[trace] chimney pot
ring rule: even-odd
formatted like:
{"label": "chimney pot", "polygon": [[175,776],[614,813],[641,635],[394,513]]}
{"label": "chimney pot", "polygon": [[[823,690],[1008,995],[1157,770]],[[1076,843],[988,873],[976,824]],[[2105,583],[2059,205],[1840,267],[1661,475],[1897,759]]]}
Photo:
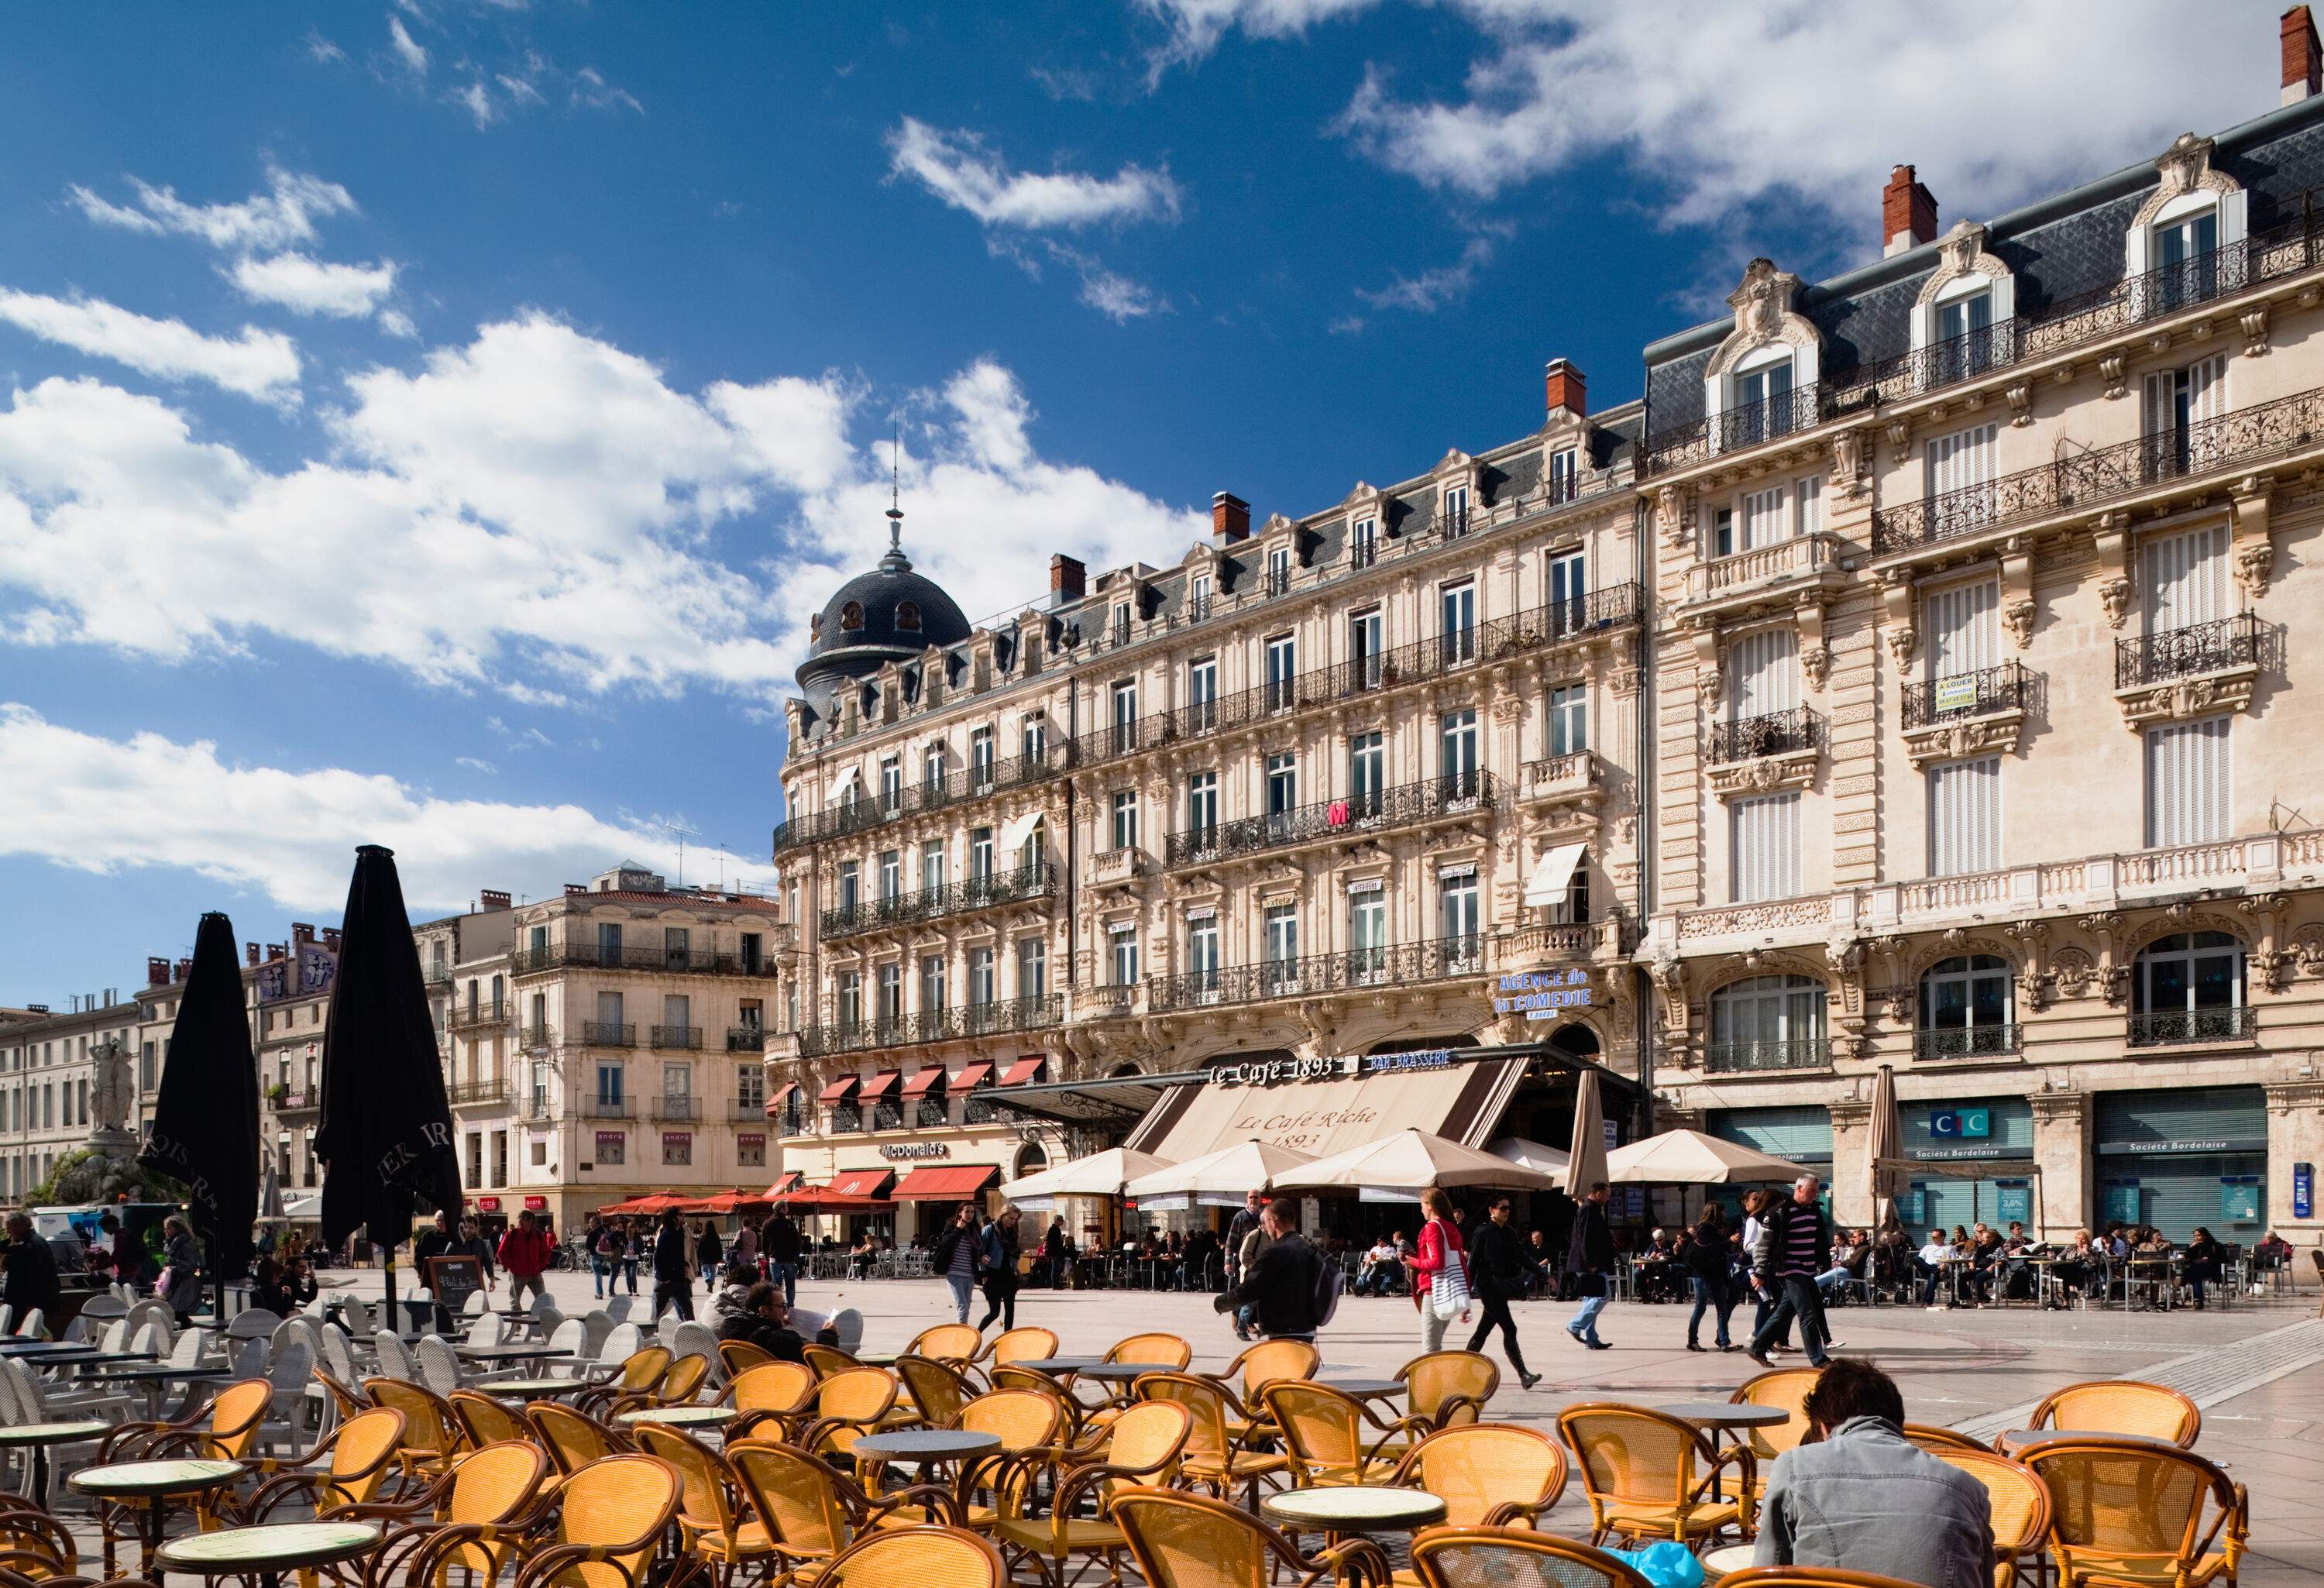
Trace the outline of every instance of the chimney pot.
{"label": "chimney pot", "polygon": [[512,896],[510,891],[486,889],[481,891],[482,909],[485,912],[505,911],[512,909]]}
{"label": "chimney pot", "polygon": [[261,964],[261,947],[258,942],[253,941],[245,944],[245,961],[247,965],[254,967]]}
{"label": "chimney pot", "polygon": [[335,956],[339,950],[342,932],[339,928],[326,928],[323,933],[323,938],[326,948]]}
{"label": "chimney pot", "polygon": [[171,962],[165,957],[149,956],[147,964],[147,986],[152,987],[165,985],[171,981]]}
{"label": "chimney pot", "polygon": [[1056,554],[1052,557],[1050,570],[1050,588],[1054,605],[1082,599],[1086,593],[1086,568],[1083,560],[1062,554]]}
{"label": "chimney pot", "polygon": [[2309,5],[2300,4],[2286,10],[2281,17],[2282,104],[2287,106],[2318,94],[2324,87],[2324,55],[2320,55],[2318,32]]}
{"label": "chimney pot", "polygon": [[1548,412],[1553,416],[1563,411],[1577,418],[1587,417],[1585,378],[1582,372],[1563,358],[1550,360],[1545,371],[1545,401]]}
{"label": "chimney pot", "polygon": [[1894,167],[1891,178],[1883,193],[1884,255],[1894,255],[1934,241],[1938,234],[1938,204],[1927,188],[1915,180],[1915,168],[1908,163]]}
{"label": "chimney pot", "polygon": [[1213,496],[1213,534],[1226,544],[1233,544],[1247,539],[1250,533],[1250,505],[1231,493],[1220,492]]}
{"label": "chimney pot", "polygon": [[302,945],[313,940],[316,929],[312,924],[293,922],[292,927],[294,943]]}
{"label": "chimney pot", "polygon": [[176,960],[172,979],[181,983],[189,977],[193,962],[190,957]]}

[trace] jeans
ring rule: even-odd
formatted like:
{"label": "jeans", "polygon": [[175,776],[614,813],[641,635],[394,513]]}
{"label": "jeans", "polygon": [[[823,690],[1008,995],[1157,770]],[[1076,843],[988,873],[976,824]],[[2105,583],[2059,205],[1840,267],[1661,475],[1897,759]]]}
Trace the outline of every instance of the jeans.
{"label": "jeans", "polygon": [[706,1260],[699,1265],[705,1287],[715,1290],[719,1283],[719,1278],[723,1265],[721,1261]]}
{"label": "jeans", "polygon": [[612,1276],[612,1266],[605,1259],[593,1255],[591,1260],[595,1297],[601,1299],[605,1297],[607,1284]]}
{"label": "jeans", "polygon": [[1517,1328],[1506,1297],[1497,1296],[1477,1297],[1481,1316],[1467,1343],[1467,1349],[1472,1353],[1480,1351],[1496,1327],[1501,1331],[1505,1353],[1514,1371],[1523,1379],[1527,1373],[1521,1353]]}
{"label": "jeans", "polygon": [[1724,1280],[1706,1278],[1698,1275],[1692,1278],[1693,1306],[1687,1328],[1687,1343],[1691,1347],[1699,1343],[1699,1327],[1707,1310],[1714,1315],[1716,1327],[1715,1344],[1723,1350],[1731,1344],[1729,1322],[1735,1304],[1735,1297]]}
{"label": "jeans", "polygon": [[781,1287],[787,1307],[795,1304],[798,1276],[798,1264],[771,1260],[769,1264],[769,1279]]}
{"label": "jeans", "polygon": [[975,1288],[973,1276],[948,1273],[945,1277],[954,1301],[958,1323],[964,1324],[968,1322]]}
{"label": "jeans", "polygon": [[1602,1294],[1582,1298],[1578,1311],[1567,1325],[1568,1331],[1579,1335],[1587,1342],[1594,1343],[1598,1342],[1596,1321],[1609,1302],[1609,1297]]}
{"label": "jeans", "polygon": [[[1760,1290],[1757,1294],[1753,1328],[1755,1343],[1758,1334],[1781,1310],[1781,1288],[1780,1285],[1772,1288]],[[1778,1331],[1773,1343],[1787,1350],[1792,1347],[1792,1313],[1784,1313]]]}
{"label": "jeans", "polygon": [[1800,1320],[1801,1337],[1812,1365],[1821,1368],[1827,1362],[1823,1345],[1827,1336],[1820,1296],[1812,1275],[1794,1274],[1783,1276],[1779,1282],[1780,1299],[1753,1337],[1750,1351],[1761,1356],[1789,1326],[1794,1316]]}
{"label": "jeans", "polygon": [[638,1278],[639,1259],[633,1257],[625,1257],[622,1262],[622,1269],[628,1294],[632,1297],[639,1295]]}

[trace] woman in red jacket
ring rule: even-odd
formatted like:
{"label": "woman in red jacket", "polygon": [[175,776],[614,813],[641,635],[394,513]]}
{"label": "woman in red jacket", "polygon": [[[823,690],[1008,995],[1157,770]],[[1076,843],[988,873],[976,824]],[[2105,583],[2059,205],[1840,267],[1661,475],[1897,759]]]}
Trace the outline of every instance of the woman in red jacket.
{"label": "woman in red jacket", "polygon": [[1421,1316],[1424,1353],[1442,1351],[1447,1328],[1455,1317],[1466,1324],[1471,1313],[1471,1293],[1465,1250],[1448,1195],[1437,1187],[1423,1190],[1420,1202],[1428,1217],[1420,1233],[1416,1253],[1407,1261],[1413,1277],[1412,1290]]}

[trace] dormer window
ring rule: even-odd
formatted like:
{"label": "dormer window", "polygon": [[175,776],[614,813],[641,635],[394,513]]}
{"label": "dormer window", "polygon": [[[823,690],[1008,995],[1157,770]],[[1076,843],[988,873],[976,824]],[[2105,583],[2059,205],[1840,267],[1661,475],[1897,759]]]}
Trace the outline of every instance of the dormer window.
{"label": "dormer window", "polygon": [[1452,539],[1465,535],[1468,530],[1471,493],[1467,485],[1450,487],[1443,492],[1441,502],[1444,538]]}
{"label": "dormer window", "polygon": [[1118,645],[1126,644],[1130,639],[1131,613],[1129,603],[1117,603],[1111,609],[1111,643]]}
{"label": "dormer window", "polygon": [[1789,348],[1770,348],[1757,355],[1748,367],[1738,370],[1733,378],[1733,402],[1727,416],[1726,442],[1729,448],[1747,447],[1788,432],[1793,428],[1790,398],[1794,389],[1794,366]]}
{"label": "dormer window", "polygon": [[861,603],[851,601],[843,605],[841,616],[841,627],[844,632],[858,632],[863,628],[863,609]]}
{"label": "dormer window", "polygon": [[2153,254],[2156,270],[2154,313],[2168,312],[2182,306],[2207,300],[2218,291],[2218,253],[2219,245],[2219,217],[2216,204],[2154,227]]}
{"label": "dormer window", "polygon": [[920,610],[915,602],[907,600],[899,604],[896,612],[895,624],[899,631],[917,632],[921,631],[922,623]]}
{"label": "dormer window", "polygon": [[1291,586],[1292,553],[1288,547],[1278,547],[1269,550],[1267,556],[1266,575],[1267,592],[1271,596],[1281,596],[1287,593]]}
{"label": "dormer window", "polygon": [[1994,320],[1993,291],[1984,276],[1963,278],[1967,289],[1959,295],[1939,300],[1934,309],[1932,344],[1929,350],[1932,365],[1924,384],[1938,385],[1969,378],[1998,363],[1990,332]]}
{"label": "dormer window", "polygon": [[1552,503],[1561,503],[1572,500],[1578,492],[1578,455],[1576,448],[1566,448],[1552,451],[1548,457],[1549,496]]}
{"label": "dormer window", "polygon": [[1188,586],[1187,616],[1191,621],[1201,621],[1210,615],[1213,595],[1213,577],[1207,573],[1199,573],[1191,577]]}
{"label": "dormer window", "polygon": [[1372,566],[1377,556],[1378,520],[1374,517],[1364,517],[1352,522],[1350,527],[1350,560],[1351,568],[1361,568]]}

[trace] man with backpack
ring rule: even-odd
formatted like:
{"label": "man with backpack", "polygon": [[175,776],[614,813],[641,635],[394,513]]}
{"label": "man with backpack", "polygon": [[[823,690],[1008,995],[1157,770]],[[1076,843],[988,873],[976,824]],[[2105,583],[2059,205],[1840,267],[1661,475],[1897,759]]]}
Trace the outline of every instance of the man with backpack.
{"label": "man with backpack", "polygon": [[1337,1269],[1328,1269],[1321,1253],[1298,1232],[1298,1206],[1293,1199],[1278,1196],[1268,1204],[1260,1216],[1260,1229],[1266,1243],[1240,1271],[1240,1281],[1214,1300],[1214,1311],[1233,1312],[1248,1307],[1261,1336],[1310,1341],[1329,1316],[1337,1296]]}

